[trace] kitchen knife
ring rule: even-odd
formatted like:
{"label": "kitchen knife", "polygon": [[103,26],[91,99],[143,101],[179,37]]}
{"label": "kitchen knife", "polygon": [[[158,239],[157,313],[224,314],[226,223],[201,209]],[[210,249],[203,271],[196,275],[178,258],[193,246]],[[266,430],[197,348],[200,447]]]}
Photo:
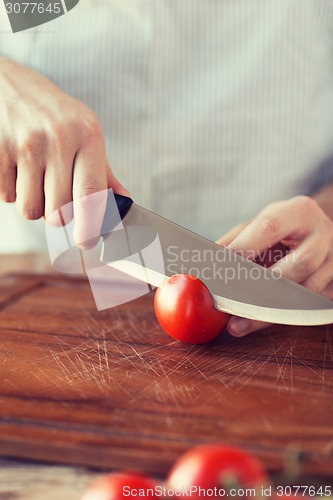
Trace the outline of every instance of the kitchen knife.
{"label": "kitchen knife", "polygon": [[109,205],[106,212],[110,216],[103,221],[109,232],[104,232],[101,260],[108,265],[157,287],[167,278],[178,273],[193,274],[203,281],[211,293],[216,309],[241,317],[273,323],[303,325],[317,325],[333,323],[333,302],[318,294],[281,276],[275,272],[246,259],[240,255],[186,229],[136,204],[129,198],[112,193],[119,212],[116,225],[111,232],[113,214]]}

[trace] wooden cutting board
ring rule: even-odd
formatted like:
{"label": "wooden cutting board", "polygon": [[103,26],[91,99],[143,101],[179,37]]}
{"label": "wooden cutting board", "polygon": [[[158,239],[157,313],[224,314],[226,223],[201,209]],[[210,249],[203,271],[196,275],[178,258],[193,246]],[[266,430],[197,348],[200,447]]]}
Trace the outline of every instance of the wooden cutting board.
{"label": "wooden cutting board", "polygon": [[155,319],[151,294],[122,306],[101,312],[96,309],[88,283],[84,280],[71,280],[63,276],[14,274],[2,277],[0,287],[0,455],[67,464],[81,464],[101,468],[121,468],[143,470],[155,474],[165,474],[174,460],[185,450],[199,443],[220,442],[243,446],[261,458],[271,470],[279,469],[294,452],[300,452],[303,473],[333,477],[333,326],[305,328],[275,326],[242,339],[233,338],[224,332],[216,342],[203,346],[185,345],[171,339],[161,330]]}

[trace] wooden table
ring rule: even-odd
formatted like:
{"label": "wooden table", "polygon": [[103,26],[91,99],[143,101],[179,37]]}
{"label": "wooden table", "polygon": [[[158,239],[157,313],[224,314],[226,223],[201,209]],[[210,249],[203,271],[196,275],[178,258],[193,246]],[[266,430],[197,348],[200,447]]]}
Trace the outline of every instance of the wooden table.
{"label": "wooden table", "polygon": [[[245,447],[263,460],[270,471],[277,474],[297,453],[302,483],[331,484],[333,480],[333,383],[332,326],[309,328],[275,326],[242,339],[234,339],[224,332],[217,341],[205,346],[185,345],[171,339],[161,330],[154,316],[151,294],[124,305],[101,312],[97,312],[88,282],[83,279],[69,279],[67,275],[40,274],[50,266],[44,256],[0,258],[0,272],[17,270],[16,274],[2,275],[0,287],[0,453],[4,458],[0,474],[0,498],[9,498],[10,478],[19,476],[24,485],[17,488],[31,490],[13,498],[37,499],[45,495],[40,477],[46,478],[45,488],[52,489],[53,498],[76,498],[94,474],[91,470],[122,468],[142,470],[163,478],[173,462],[182,452],[196,444],[218,441]],[[8,461],[8,457],[30,460],[30,464]],[[48,467],[50,463],[61,464],[62,468]]]}

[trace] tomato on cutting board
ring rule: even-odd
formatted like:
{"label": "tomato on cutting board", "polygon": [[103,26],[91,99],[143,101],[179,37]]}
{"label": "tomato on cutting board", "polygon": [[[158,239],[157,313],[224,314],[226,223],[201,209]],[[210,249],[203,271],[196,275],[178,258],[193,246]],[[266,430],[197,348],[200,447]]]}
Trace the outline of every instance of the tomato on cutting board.
{"label": "tomato on cutting board", "polygon": [[[197,499],[201,497],[199,488],[207,492],[216,489],[216,496],[221,496],[218,491],[221,489],[227,490],[233,488],[238,494],[227,496],[240,497],[246,497],[246,491],[241,490],[244,488],[256,488],[260,498],[261,488],[269,482],[261,464],[256,458],[246,451],[236,447],[217,444],[197,446],[191,449],[180,457],[176,462],[170,472],[167,479],[167,487],[172,490],[181,493],[184,497],[192,491],[191,498]],[[194,488],[198,488],[197,492]]]}
{"label": "tomato on cutting board", "polygon": [[154,300],[154,306],[157,319],[164,331],[172,337],[183,342],[198,344],[209,342],[216,338],[226,325],[229,318],[228,314],[215,309],[213,300],[208,288],[200,279],[194,276],[183,274],[177,274],[167,279],[156,292]]}

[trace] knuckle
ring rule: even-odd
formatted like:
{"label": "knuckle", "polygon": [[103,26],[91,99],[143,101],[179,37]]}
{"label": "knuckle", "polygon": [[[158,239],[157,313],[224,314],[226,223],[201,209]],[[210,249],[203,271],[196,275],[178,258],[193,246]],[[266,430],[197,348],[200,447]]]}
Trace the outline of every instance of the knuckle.
{"label": "knuckle", "polygon": [[[98,186],[92,183],[91,185],[85,186],[81,188],[78,194],[77,201],[82,206],[87,206],[96,204],[100,199],[102,194],[99,189]],[[98,196],[97,193],[101,193]],[[95,194],[97,195],[95,196],[91,196]]]}
{"label": "knuckle", "polygon": [[313,251],[309,251],[299,256],[296,264],[299,272],[302,276],[306,275],[310,275],[314,273],[316,270],[318,266],[318,261],[316,253]]}
{"label": "knuckle", "polygon": [[22,138],[18,146],[19,156],[26,158],[34,157],[37,151],[41,151],[39,150],[46,145],[46,132],[43,130],[34,130],[29,133]]}
{"label": "knuckle", "polygon": [[96,187],[92,186],[89,186],[82,188],[80,192],[80,198],[89,196],[89,195],[93,194],[97,191]]}
{"label": "knuckle", "polygon": [[79,125],[79,129],[82,139],[86,141],[94,141],[99,140],[102,136],[101,126],[100,125],[97,117],[93,113],[89,113],[84,117],[82,118]]}
{"label": "knuckle", "polygon": [[302,211],[305,216],[314,212],[318,211],[319,207],[316,201],[312,198],[308,196],[302,195],[298,195],[300,196],[296,196],[294,200],[297,205]]}
{"label": "knuckle", "polygon": [[56,141],[62,140],[66,133],[66,122],[53,119],[50,119],[47,127],[48,135],[53,143]]}
{"label": "knuckle", "polygon": [[11,191],[2,191],[1,189],[0,194],[0,200],[6,203],[14,203],[16,200],[16,193]]}
{"label": "knuckle", "polygon": [[82,186],[81,190],[77,194],[74,201],[74,212],[77,214],[81,212],[84,213],[89,214],[89,217],[100,217],[102,212],[104,213],[106,204],[106,190],[100,190],[96,187],[92,185]]}
{"label": "knuckle", "polygon": [[2,165],[7,165],[11,162],[10,161],[12,154],[12,145],[11,141],[2,136],[4,136],[4,132],[1,128],[0,133],[0,147],[1,161]]}
{"label": "knuckle", "polygon": [[272,217],[266,217],[257,221],[256,222],[257,229],[262,236],[268,239],[270,239],[276,237],[279,233],[280,229],[280,225],[276,218]]}
{"label": "knuckle", "polygon": [[22,204],[24,205],[19,205],[17,208],[19,212],[22,216],[23,217],[28,220],[36,220],[42,217],[43,215],[43,211],[41,207],[33,207],[29,206]]}

